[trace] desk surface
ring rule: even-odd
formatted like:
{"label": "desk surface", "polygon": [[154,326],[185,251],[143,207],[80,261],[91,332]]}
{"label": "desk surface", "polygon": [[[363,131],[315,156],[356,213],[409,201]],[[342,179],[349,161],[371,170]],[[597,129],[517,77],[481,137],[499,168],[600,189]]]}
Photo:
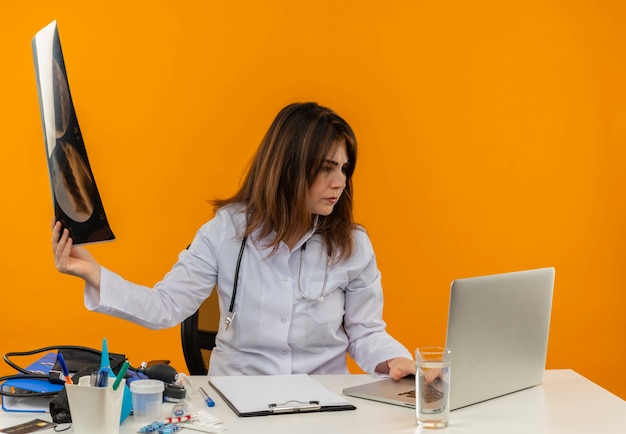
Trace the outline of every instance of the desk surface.
{"label": "desk surface", "polygon": [[[450,427],[435,431],[441,433],[495,433],[569,433],[626,433],[626,402],[571,370],[548,370],[541,385],[502,397],[451,412]],[[368,433],[419,433],[430,432],[416,428],[415,410],[407,408],[349,397],[358,409],[353,411],[295,414],[241,418],[237,417],[216,392],[212,394],[217,406],[208,409],[195,389],[191,401],[191,410],[207,410],[224,423],[227,429],[224,434],[260,432],[273,434]],[[369,375],[313,376],[332,391],[341,394],[342,388],[377,380]],[[38,418],[50,421],[50,415],[46,413],[12,413],[0,411],[0,429]],[[120,434],[136,433],[142,425],[134,422],[131,415],[121,426]],[[207,377],[190,377],[194,386],[205,385],[205,391],[214,391],[207,384]],[[171,404],[163,404],[163,415],[168,417]],[[71,428],[64,433],[74,433]]]}

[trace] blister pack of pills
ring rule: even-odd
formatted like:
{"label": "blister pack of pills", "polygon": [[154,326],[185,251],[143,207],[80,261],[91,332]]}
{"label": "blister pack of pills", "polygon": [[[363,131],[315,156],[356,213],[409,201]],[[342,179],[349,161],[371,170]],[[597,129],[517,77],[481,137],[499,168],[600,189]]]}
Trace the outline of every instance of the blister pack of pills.
{"label": "blister pack of pills", "polygon": [[226,430],[226,428],[221,420],[206,411],[202,411],[181,417],[170,418],[163,422],[154,422],[141,428],[137,433],[172,434],[185,429],[199,432],[210,433],[218,433]]}
{"label": "blister pack of pills", "polygon": [[210,433],[218,433],[226,430],[226,428],[222,421],[207,411],[202,410],[196,413],[193,413],[191,419],[183,423],[179,424],[180,427],[201,432]]}

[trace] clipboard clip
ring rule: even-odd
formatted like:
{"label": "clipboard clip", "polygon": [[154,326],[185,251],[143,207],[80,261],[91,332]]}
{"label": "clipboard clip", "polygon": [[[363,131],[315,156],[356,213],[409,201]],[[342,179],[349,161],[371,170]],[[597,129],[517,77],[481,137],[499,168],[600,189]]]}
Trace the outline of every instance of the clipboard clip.
{"label": "clipboard clip", "polygon": [[294,400],[291,400],[284,403],[276,404],[277,403],[269,404],[269,410],[273,413],[293,413],[313,411],[319,411],[321,408],[319,401],[312,401],[306,402]]}

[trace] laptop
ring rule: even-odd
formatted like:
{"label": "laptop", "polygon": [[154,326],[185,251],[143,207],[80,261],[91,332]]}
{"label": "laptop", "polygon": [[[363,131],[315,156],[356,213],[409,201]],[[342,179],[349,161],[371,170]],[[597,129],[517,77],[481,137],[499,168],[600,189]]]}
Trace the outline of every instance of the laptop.
{"label": "laptop", "polygon": [[[451,285],[446,344],[451,351],[450,409],[454,410],[538,385],[542,382],[545,368],[555,273],[555,268],[545,268],[458,279],[454,280]],[[343,389],[345,395],[415,408],[415,376],[397,381],[386,379]]]}

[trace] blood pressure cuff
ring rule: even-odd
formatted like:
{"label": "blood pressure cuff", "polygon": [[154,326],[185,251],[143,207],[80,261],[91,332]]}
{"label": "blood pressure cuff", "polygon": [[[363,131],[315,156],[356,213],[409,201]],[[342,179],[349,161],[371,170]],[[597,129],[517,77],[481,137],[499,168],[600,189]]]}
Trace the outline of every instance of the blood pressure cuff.
{"label": "blood pressure cuff", "polygon": [[[90,370],[84,375],[89,375],[91,371],[99,369],[101,362],[101,352],[87,347],[60,347],[58,352],[62,354],[64,360],[70,373],[74,374],[81,372],[79,376],[74,375],[74,378],[81,378],[83,371]],[[49,373],[51,382],[60,384],[64,384],[65,380],[62,373],[62,369],[57,358],[54,366]],[[124,354],[109,353],[109,357],[111,369],[117,373],[126,358]]]}
{"label": "blood pressure cuff", "polygon": [[[83,375],[89,375],[100,368],[101,360],[101,351],[86,347],[78,346],[50,346],[31,351],[21,352],[7,352],[4,356],[4,361],[19,373],[1,377],[2,385],[9,384],[8,379],[12,382],[10,387],[0,389],[4,405],[4,398],[24,399],[53,396],[49,403],[50,412],[54,422],[61,423],[71,422],[65,387],[58,389],[59,385],[65,385],[65,379],[62,368],[58,360],[58,353],[62,354],[68,370],[72,374],[72,378],[75,384]],[[49,352],[32,364],[25,368],[19,366],[12,359],[22,356],[28,356]],[[111,368],[114,373],[118,372],[126,358],[124,354],[109,353],[109,359]],[[35,388],[29,387],[18,387],[26,382],[43,383]],[[51,383],[58,386],[51,387]]]}
{"label": "blood pressure cuff", "polygon": [[[52,419],[56,423],[71,423],[71,417],[66,390],[64,386],[59,390],[58,385],[65,385],[65,379],[62,368],[58,360],[58,353],[62,354],[73,383],[77,384],[80,377],[91,375],[95,371],[99,370],[101,363],[101,351],[86,347],[78,346],[50,346],[27,352],[9,352],[4,355],[5,362],[18,371],[18,374],[0,377],[0,382],[9,380],[33,380],[51,385],[52,382],[56,387],[47,392],[40,392],[47,389],[38,388],[39,391],[28,391],[24,393],[0,389],[0,395],[18,398],[53,396],[49,403],[49,409]],[[168,366],[159,366],[169,364],[169,361],[158,361],[157,365],[152,366],[152,362],[148,362],[145,373],[143,363],[141,368],[128,368],[125,377],[127,387],[133,380],[151,378],[150,373],[156,378],[162,378],[163,382],[173,383],[176,379],[176,370]],[[20,356],[28,356],[44,352],[50,352],[33,364],[24,369],[10,359]],[[118,374],[126,358],[125,354],[109,353],[110,368],[114,375]],[[133,405],[128,399],[126,391],[122,409],[122,420],[129,415]],[[178,398],[180,392],[176,390]]]}

